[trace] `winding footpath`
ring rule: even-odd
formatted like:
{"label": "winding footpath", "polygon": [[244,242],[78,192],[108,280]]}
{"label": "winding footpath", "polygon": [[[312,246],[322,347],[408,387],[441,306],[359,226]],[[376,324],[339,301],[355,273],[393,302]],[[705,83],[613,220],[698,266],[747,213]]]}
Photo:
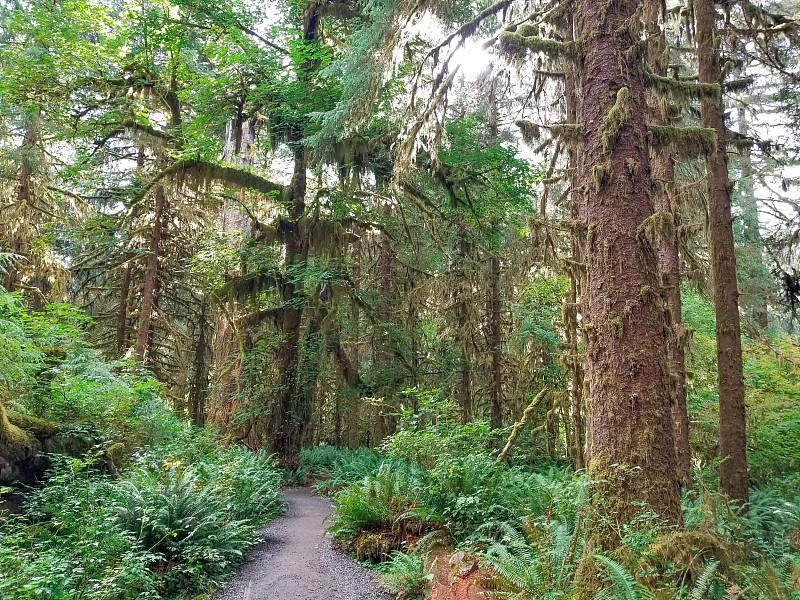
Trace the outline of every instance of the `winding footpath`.
{"label": "winding footpath", "polygon": [[254,548],[247,560],[223,589],[214,596],[212,600],[392,600],[393,596],[380,591],[375,581],[375,574],[332,547],[330,537],[326,536],[323,519],[332,512],[331,502],[326,498],[313,495],[311,488],[293,488],[284,494],[289,507],[286,512],[268,524],[261,532],[262,542]]}

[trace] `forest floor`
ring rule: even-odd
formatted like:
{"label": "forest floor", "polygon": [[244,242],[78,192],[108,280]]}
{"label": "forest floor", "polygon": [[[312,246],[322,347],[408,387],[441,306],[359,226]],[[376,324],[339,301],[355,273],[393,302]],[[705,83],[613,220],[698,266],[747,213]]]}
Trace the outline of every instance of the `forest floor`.
{"label": "forest floor", "polygon": [[313,494],[312,488],[292,488],[284,494],[289,507],[284,514],[270,522],[261,532],[262,542],[252,550],[250,556],[224,588],[214,596],[212,600],[391,600],[393,596],[380,591],[375,581],[377,575],[331,547],[331,538],[326,535],[323,520],[333,511],[330,500]]}

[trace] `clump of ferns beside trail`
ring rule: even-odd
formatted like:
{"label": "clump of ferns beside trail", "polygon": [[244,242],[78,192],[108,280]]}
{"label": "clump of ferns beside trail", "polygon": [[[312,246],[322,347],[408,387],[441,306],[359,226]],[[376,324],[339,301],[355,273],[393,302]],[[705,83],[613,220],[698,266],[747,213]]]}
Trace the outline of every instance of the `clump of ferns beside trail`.
{"label": "clump of ferns beside trail", "polygon": [[110,600],[203,597],[223,582],[258,539],[257,532],[261,525],[281,510],[280,477],[271,458],[244,448],[217,449],[212,437],[186,430],[172,444],[145,448],[131,458],[131,463],[116,480],[98,470],[99,456],[56,459],[45,484],[31,492],[24,505],[24,514],[0,520],[0,597],[9,600],[67,599]]}
{"label": "clump of ferns beside trail", "polygon": [[592,560],[602,584],[596,598],[635,600],[728,600],[736,598],[800,600],[800,550],[796,539],[800,526],[800,502],[784,500],[768,491],[754,491],[749,515],[736,514],[722,497],[703,489],[684,496],[683,509],[687,532],[675,532],[664,528],[658,516],[643,506],[634,522],[615,524],[621,540],[620,549],[607,555],[583,553],[587,529],[594,524],[589,502],[590,483],[584,475],[556,465],[530,463],[523,440],[509,464],[495,464],[494,455],[500,433],[478,423],[459,425],[446,413],[453,407],[440,400],[443,412],[426,424],[402,418],[396,434],[387,438],[378,454],[321,446],[304,451],[307,464],[324,462],[330,478],[319,482],[318,489],[331,493],[337,506],[328,528],[335,540],[359,559],[374,565],[401,598],[422,598],[431,585],[425,555],[436,546],[460,550],[478,558],[491,575],[479,574],[478,583],[498,597],[520,600],[532,598],[571,598],[575,593],[575,572],[581,560]]}
{"label": "clump of ferns beside trail", "polygon": [[[85,318],[68,305],[54,305],[42,312],[29,311],[16,296],[0,291],[0,419],[11,420],[24,436],[26,447],[34,458],[27,471],[15,473],[2,468],[4,438],[0,435],[0,490],[0,597],[4,600],[155,600],[171,598],[201,598],[213,592],[256,542],[258,527],[281,510],[280,477],[270,456],[241,447],[222,448],[214,432],[187,426],[160,398],[162,386],[132,361],[105,362],[84,338]],[[28,486],[13,480],[17,474],[25,477]]]}

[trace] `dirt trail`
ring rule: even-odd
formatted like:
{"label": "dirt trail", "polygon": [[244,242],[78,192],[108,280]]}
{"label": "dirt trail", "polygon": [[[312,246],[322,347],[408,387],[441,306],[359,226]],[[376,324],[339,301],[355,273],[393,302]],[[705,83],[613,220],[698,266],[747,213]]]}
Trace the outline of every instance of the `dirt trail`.
{"label": "dirt trail", "polygon": [[264,541],[254,548],[247,560],[228,584],[214,596],[213,600],[391,600],[392,596],[380,591],[374,581],[375,574],[341,553],[332,549],[329,537],[325,535],[323,520],[332,510],[331,502],[324,497],[314,496],[310,488],[294,488],[286,492],[287,511],[264,528],[261,534]]}

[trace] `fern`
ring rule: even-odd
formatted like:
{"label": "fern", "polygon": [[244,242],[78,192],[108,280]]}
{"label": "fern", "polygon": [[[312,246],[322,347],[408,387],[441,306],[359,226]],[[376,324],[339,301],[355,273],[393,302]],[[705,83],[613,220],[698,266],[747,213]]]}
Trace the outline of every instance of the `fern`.
{"label": "fern", "polygon": [[597,596],[597,600],[655,600],[654,594],[636,581],[634,576],[624,567],[614,560],[599,554],[594,554],[593,559],[606,567],[612,586],[604,590]]}
{"label": "fern", "polygon": [[416,553],[406,554],[400,551],[393,551],[390,560],[379,568],[381,584],[398,593],[398,598],[405,600],[422,599],[429,590],[433,575],[426,570],[427,556],[423,557]]}
{"label": "fern", "polygon": [[560,518],[532,527],[527,527],[524,534],[509,523],[495,525],[498,532],[502,532],[503,541],[492,544],[483,556],[484,562],[492,568],[500,579],[499,586],[510,598],[517,600],[532,598],[556,598],[569,593],[573,586],[573,575],[582,551],[585,535],[581,517],[573,522]]}
{"label": "fern", "polygon": [[711,560],[706,566],[702,574],[698,578],[690,595],[690,600],[701,600],[708,590],[711,579],[718,568],[720,563],[715,560]]}

